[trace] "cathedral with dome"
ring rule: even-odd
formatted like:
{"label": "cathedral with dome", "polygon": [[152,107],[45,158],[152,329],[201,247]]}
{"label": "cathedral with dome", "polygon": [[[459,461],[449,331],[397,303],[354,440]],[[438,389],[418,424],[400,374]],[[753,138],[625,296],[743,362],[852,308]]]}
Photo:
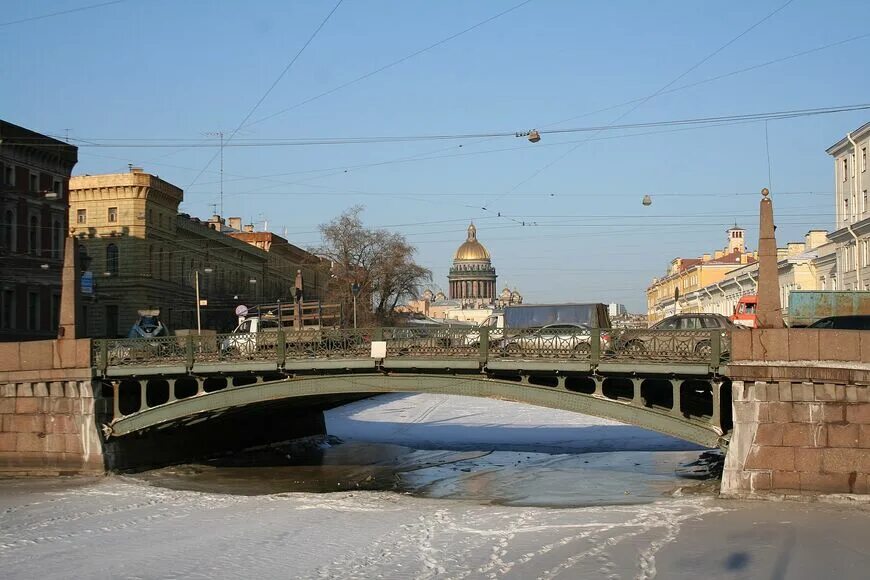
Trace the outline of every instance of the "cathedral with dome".
{"label": "cathedral with dome", "polygon": [[492,265],[490,253],[477,239],[477,230],[472,222],[468,228],[468,235],[466,241],[460,245],[454,255],[453,264],[448,275],[450,299],[458,300],[465,304],[483,304],[493,302],[496,292],[496,281],[497,275],[495,269]]}
{"label": "cathedral with dome", "polygon": [[454,253],[453,262],[448,275],[448,295],[427,289],[423,293],[419,300],[410,301],[407,306],[409,310],[435,318],[475,321],[479,322],[493,312],[509,305],[522,303],[523,297],[515,290],[511,291],[507,286],[498,292],[496,283],[497,275],[489,251],[477,238],[477,228],[472,222],[467,229],[467,238]]}

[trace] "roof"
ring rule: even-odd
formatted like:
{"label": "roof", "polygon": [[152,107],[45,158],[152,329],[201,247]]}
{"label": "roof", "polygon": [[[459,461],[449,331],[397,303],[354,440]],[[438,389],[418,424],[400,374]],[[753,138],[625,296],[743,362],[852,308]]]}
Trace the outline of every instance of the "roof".
{"label": "roof", "polygon": [[72,167],[77,161],[78,147],[0,119],[0,145],[12,145],[16,146],[38,148],[46,152],[54,153],[63,161]]}
{"label": "roof", "polygon": [[476,238],[476,228],[472,222],[468,228],[468,235],[467,239],[457,250],[454,255],[454,261],[490,261],[490,255],[488,251]]}
{"label": "roof", "polygon": [[[852,145],[850,144],[848,136],[843,138],[825,150],[830,155],[836,155],[837,152]],[[869,122],[850,132],[852,138],[856,140],[863,138],[866,134],[870,133],[870,122]]]}

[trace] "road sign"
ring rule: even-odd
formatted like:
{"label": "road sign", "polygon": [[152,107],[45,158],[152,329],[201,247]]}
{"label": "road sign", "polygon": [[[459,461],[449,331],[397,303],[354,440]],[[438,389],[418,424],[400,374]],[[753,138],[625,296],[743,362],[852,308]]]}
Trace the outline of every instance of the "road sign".
{"label": "road sign", "polygon": [[84,271],[81,275],[80,281],[81,287],[81,293],[84,295],[93,295],[94,291],[94,281],[93,272],[89,271]]}

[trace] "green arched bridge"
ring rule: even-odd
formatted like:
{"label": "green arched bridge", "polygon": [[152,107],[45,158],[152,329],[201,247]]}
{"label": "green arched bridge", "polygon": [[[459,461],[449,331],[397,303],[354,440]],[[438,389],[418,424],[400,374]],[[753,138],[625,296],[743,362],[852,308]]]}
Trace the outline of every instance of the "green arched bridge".
{"label": "green arched bridge", "polygon": [[726,443],[731,427],[730,382],[718,372],[729,356],[730,335],[717,330],[676,331],[564,328],[514,330],[412,327],[350,330],[298,331],[93,341],[93,357],[103,396],[108,402],[104,431],[109,438],[172,426],[183,426],[247,406],[320,397],[358,397],[387,392],[427,392],[496,398],[604,417],[647,428],[710,447]]}

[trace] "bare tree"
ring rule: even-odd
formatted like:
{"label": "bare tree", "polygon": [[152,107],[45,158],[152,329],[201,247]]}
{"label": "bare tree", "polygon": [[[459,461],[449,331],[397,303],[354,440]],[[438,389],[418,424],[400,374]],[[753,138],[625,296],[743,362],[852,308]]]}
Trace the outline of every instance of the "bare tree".
{"label": "bare tree", "polygon": [[357,283],[360,289],[357,304],[360,324],[389,322],[400,300],[417,295],[421,284],[431,280],[431,271],[413,261],[416,249],[400,234],[381,229],[369,229],[364,227],[360,215],[364,208],[360,206],[354,206],[326,224],[319,225],[323,245],[314,251],[332,262],[330,285],[328,292],[330,299],[341,303],[346,314],[351,312],[353,301],[352,286]]}

